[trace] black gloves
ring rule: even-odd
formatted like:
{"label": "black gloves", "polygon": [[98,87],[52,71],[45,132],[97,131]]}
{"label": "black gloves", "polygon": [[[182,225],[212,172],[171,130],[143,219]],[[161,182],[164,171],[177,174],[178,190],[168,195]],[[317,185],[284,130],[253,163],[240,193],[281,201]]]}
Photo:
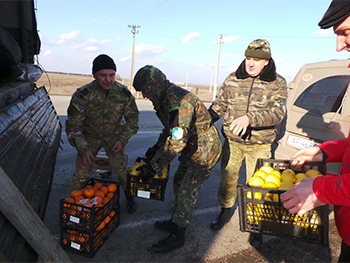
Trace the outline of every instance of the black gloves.
{"label": "black gloves", "polygon": [[145,154],[146,160],[147,161],[148,161],[152,160],[156,153],[159,148],[160,147],[154,146],[151,147],[147,150]]}
{"label": "black gloves", "polygon": [[139,177],[144,181],[146,181],[153,178],[156,173],[151,166],[147,163],[136,169],[138,171],[140,171]]}

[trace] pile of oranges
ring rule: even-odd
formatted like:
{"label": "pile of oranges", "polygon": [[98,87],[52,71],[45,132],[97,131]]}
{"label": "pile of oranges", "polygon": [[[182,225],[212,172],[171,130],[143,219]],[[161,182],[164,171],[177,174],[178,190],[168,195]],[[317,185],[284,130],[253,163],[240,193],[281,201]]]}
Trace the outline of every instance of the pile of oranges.
{"label": "pile of oranges", "polygon": [[83,189],[75,190],[71,192],[70,196],[65,199],[65,202],[82,205],[84,206],[98,208],[103,206],[109,202],[112,198],[117,190],[117,185],[113,183],[107,185],[103,185],[101,182],[97,182],[92,185],[86,185]]}

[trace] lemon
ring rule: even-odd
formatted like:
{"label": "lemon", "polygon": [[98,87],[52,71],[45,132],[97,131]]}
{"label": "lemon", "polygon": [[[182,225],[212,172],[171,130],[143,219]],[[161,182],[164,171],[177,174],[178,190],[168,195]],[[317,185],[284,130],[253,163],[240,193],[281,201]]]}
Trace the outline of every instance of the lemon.
{"label": "lemon", "polygon": [[282,181],[280,185],[279,190],[288,190],[294,187],[294,183],[290,182],[284,182]]}
{"label": "lemon", "polygon": [[265,196],[264,200],[267,201],[273,202],[272,201],[272,199],[270,197],[266,196]]}
{"label": "lemon", "polygon": [[271,182],[268,182],[264,184],[263,185],[261,188],[268,189],[278,189],[278,187],[275,183]]}
{"label": "lemon", "polygon": [[279,179],[276,175],[270,174],[265,178],[265,183],[271,182],[276,184],[277,186],[278,187],[279,187],[281,182],[280,177]]}
{"label": "lemon", "polygon": [[307,178],[307,177],[303,178],[295,179],[297,180],[293,183],[296,184],[300,182],[304,179]]}
{"label": "lemon", "polygon": [[295,172],[291,169],[284,169],[286,170],[282,171],[282,174],[287,173],[291,173],[289,174],[295,175]]}
{"label": "lemon", "polygon": [[273,171],[274,170],[271,166],[265,165],[262,166],[258,169],[261,171],[263,171],[267,173],[267,174]]}
{"label": "lemon", "polygon": [[257,188],[261,188],[261,186],[265,183],[264,179],[259,176],[255,176],[251,177],[248,181],[248,185],[251,187]]}
{"label": "lemon", "polygon": [[278,177],[279,178],[281,178],[281,172],[277,170],[275,170],[271,172],[268,174],[272,174]]}
{"label": "lemon", "polygon": [[295,176],[296,180],[305,178],[308,176],[304,173],[297,173]]}
{"label": "lemon", "polygon": [[320,176],[324,176],[321,174],[313,174],[315,175],[311,175],[307,178],[315,178]]}
{"label": "lemon", "polygon": [[277,194],[273,194],[273,196],[272,200],[275,202],[279,202],[279,195]]}
{"label": "lemon", "polygon": [[[254,192],[254,200],[261,200],[262,198],[262,193],[260,192]],[[246,197],[249,199],[253,199],[252,197],[252,193],[253,192],[249,191],[246,193]]]}
{"label": "lemon", "polygon": [[259,170],[257,171],[253,174],[253,178],[254,176],[258,176],[262,178],[263,179],[265,179],[268,173],[264,172],[266,171]]}
{"label": "lemon", "polygon": [[307,177],[312,177],[316,175],[320,175],[321,174],[318,170],[314,169],[312,169],[305,172],[305,173]]}
{"label": "lemon", "polygon": [[281,181],[284,182],[292,182],[292,184],[295,180],[295,176],[293,174],[289,173],[282,173],[281,176]]}

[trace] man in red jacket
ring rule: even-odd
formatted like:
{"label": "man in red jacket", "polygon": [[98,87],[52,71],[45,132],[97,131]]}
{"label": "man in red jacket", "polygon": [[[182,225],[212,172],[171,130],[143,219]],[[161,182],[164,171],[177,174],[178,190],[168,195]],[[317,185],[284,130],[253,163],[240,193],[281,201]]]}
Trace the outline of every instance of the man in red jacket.
{"label": "man in red jacket", "polygon": [[[327,204],[333,204],[336,224],[339,234],[342,239],[340,256],[337,262],[350,262],[350,226],[349,222],[350,216],[350,137],[344,139],[333,141],[327,141],[317,147],[307,148],[298,151],[291,157],[293,166],[299,168],[306,162],[313,161],[336,162],[341,162],[340,176],[328,174],[324,176],[313,179],[304,179],[296,186],[281,195],[281,199],[285,208],[291,213],[301,215],[313,208]],[[336,50],[339,52],[345,50],[350,51],[350,1],[338,0],[333,0],[328,9],[321,20],[318,25],[323,29],[333,27],[334,32],[337,36],[337,41]]]}

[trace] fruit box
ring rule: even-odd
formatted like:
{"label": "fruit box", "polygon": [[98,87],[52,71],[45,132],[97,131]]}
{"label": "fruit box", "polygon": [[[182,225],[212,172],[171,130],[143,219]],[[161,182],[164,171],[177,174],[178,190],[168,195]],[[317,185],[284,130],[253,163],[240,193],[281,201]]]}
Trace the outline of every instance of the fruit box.
{"label": "fruit box", "polygon": [[102,219],[106,222],[106,223],[98,229],[94,231],[83,231],[72,229],[69,227],[60,227],[60,243],[63,249],[71,252],[75,252],[91,258],[94,256],[99,249],[106,241],[115,229],[119,226],[120,220],[120,211],[119,206],[112,209],[109,214],[109,219],[106,221],[106,217]]}
{"label": "fruit box", "polygon": [[138,157],[136,160],[134,165],[127,176],[127,190],[130,195],[136,197],[151,199],[162,201],[164,201],[165,193],[168,177],[169,166],[164,169],[163,170],[161,175],[157,175],[153,178],[149,180],[144,182],[138,175],[136,169],[141,166],[145,159],[145,158]]}
{"label": "fruit box", "polygon": [[69,227],[72,229],[81,231],[86,230],[94,232],[94,231],[100,224],[103,220],[111,211],[115,207],[119,205],[120,186],[118,182],[103,180],[95,178],[91,178],[86,185],[93,185],[97,182],[99,182],[106,186],[111,183],[117,185],[117,189],[115,193],[109,201],[109,202],[104,205],[100,207],[89,207],[82,205],[68,202],[64,199],[60,200],[60,226],[65,227]]}
{"label": "fruit box", "polygon": [[[329,241],[328,235],[329,229],[329,206],[327,205],[313,209],[301,216],[289,213],[283,206],[279,196],[286,190],[254,188],[248,186],[238,185],[237,187],[238,205],[240,225],[240,231],[245,232],[260,233],[282,237],[292,238],[322,245],[327,246]],[[299,171],[290,166],[290,161],[265,159],[259,159],[257,162],[256,171],[263,165],[268,165],[272,167],[276,170],[282,171],[287,168],[293,170],[297,173],[306,171],[310,169],[317,169],[323,174],[326,172],[324,163],[306,163]],[[272,195],[278,195],[278,198],[271,198]]]}

